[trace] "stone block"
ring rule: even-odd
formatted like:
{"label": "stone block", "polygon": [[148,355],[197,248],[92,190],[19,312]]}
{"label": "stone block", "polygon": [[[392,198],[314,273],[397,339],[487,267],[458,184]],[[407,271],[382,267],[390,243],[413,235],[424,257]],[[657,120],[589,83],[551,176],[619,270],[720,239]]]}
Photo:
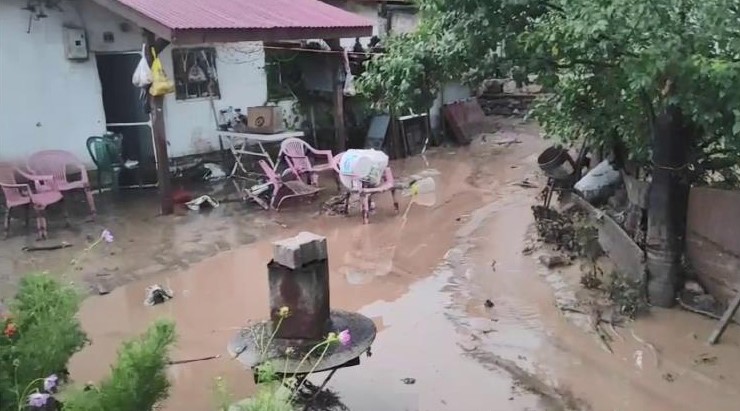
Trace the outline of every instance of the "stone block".
{"label": "stone block", "polygon": [[327,258],[327,249],[326,238],[309,232],[302,232],[294,237],[281,240],[273,243],[273,262],[289,268],[294,269],[313,262],[323,260]]}

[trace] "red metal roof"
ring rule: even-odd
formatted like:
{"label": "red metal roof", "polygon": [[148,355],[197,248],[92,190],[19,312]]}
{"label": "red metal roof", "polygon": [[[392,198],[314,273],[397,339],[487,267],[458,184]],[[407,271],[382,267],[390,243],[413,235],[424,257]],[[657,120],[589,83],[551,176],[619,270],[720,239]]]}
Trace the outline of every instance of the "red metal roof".
{"label": "red metal roof", "polygon": [[210,29],[279,29],[302,28],[372,28],[372,22],[360,16],[316,0],[116,0],[120,3],[173,30]]}

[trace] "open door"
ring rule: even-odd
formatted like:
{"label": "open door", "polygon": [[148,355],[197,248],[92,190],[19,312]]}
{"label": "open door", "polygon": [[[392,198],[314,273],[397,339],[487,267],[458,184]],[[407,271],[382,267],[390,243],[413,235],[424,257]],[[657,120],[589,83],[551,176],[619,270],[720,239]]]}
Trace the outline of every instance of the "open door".
{"label": "open door", "polygon": [[132,84],[132,75],[141,57],[140,52],[127,52],[123,53],[102,53],[96,55],[97,65],[102,88],[103,103],[106,117],[106,127],[108,131],[121,134],[123,138],[122,143],[122,153],[124,160],[138,161],[138,177],[136,169],[123,169],[120,176],[119,187],[134,187],[139,185],[139,177],[144,185],[152,186],[157,184],[156,159],[150,115],[145,111],[145,101],[141,96],[141,90]]}

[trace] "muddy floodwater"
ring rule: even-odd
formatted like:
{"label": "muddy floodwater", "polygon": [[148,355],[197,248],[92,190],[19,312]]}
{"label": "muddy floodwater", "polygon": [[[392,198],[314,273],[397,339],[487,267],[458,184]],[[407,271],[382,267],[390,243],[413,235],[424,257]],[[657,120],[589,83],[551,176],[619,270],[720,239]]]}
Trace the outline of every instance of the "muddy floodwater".
{"label": "muddy floodwater", "polygon": [[[121,286],[106,295],[88,297],[79,316],[93,343],[73,358],[70,371],[76,382],[95,381],[105,376],[121,342],[143,331],[156,317],[175,320],[179,337],[172,356],[174,361],[221,355],[217,359],[170,366],[172,389],[163,411],[213,411],[213,381],[223,376],[237,398],[254,392],[251,375],[226,353],[226,343],[242,325],[268,316],[266,265],[271,256],[271,241],[309,231],[328,237],[332,307],[357,311],[373,319],[379,329],[370,357],[362,357],[362,365],[338,371],[329,386],[351,411],[630,410],[738,410],[740,392],[740,326],[731,326],[718,346],[708,347],[704,342],[715,322],[682,311],[653,309],[650,316],[617,328],[610,352],[603,348],[584,320],[565,315],[556,307],[573,298],[579,282],[576,267],[550,272],[521,250],[532,235],[532,207],[545,181],[536,171],[536,156],[546,145],[535,127],[515,120],[500,120],[493,133],[465,148],[443,148],[392,165],[398,178],[420,172],[435,176],[437,190],[434,204],[408,206],[408,197],[401,200],[401,214],[394,214],[389,195],[377,196],[377,211],[366,226],[356,212],[351,217],[320,215],[317,206],[289,207],[279,214],[257,211],[205,216],[194,223],[199,229],[172,228],[158,260],[151,244],[133,252],[139,263],[125,261],[125,249],[113,256],[117,269],[98,261],[78,275],[78,282],[95,277],[95,270],[108,269]],[[156,282],[174,290],[175,298],[153,308],[143,305],[145,287]],[[32,262],[39,267],[59,263],[52,260]],[[128,227],[130,234],[154,229]],[[517,186],[525,179],[539,188]],[[127,276],[123,267],[129,267],[138,274]],[[30,262],[16,261],[17,267],[26,267]],[[504,140],[517,140],[512,144],[499,144]]]}

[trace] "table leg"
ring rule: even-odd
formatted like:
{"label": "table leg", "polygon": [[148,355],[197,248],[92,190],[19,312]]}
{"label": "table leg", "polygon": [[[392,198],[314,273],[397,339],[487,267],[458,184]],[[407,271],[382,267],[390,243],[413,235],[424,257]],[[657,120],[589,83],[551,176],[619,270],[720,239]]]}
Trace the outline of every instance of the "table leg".
{"label": "table leg", "polygon": [[318,388],[314,394],[309,401],[307,401],[305,406],[303,410],[306,411],[308,410],[311,403],[313,403],[318,396],[326,386],[338,369],[334,368],[324,380],[323,382]]}

